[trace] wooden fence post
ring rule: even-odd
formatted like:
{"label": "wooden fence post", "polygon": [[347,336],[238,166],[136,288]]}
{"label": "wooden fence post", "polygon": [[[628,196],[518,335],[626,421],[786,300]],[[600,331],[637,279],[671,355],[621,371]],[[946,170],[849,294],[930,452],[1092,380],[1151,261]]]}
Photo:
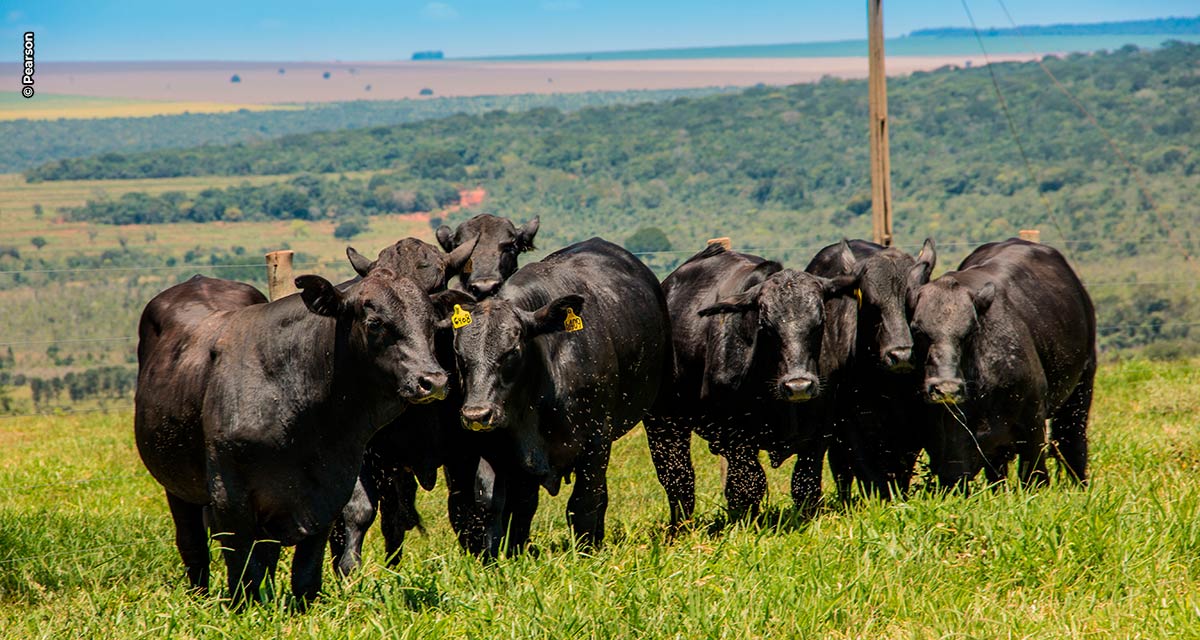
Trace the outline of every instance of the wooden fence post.
{"label": "wooden fence post", "polygon": [[727,237],[720,237],[707,240],[706,246],[709,245],[718,244],[724,247],[724,250],[731,251],[731,238]]}
{"label": "wooden fence post", "polygon": [[294,250],[281,250],[268,253],[265,257],[267,266],[268,284],[268,298],[273,301],[295,292],[293,273],[293,264]]}
{"label": "wooden fence post", "polygon": [[1019,237],[1020,239],[1035,243],[1040,243],[1040,230],[1036,229],[1023,229],[1019,231]]}

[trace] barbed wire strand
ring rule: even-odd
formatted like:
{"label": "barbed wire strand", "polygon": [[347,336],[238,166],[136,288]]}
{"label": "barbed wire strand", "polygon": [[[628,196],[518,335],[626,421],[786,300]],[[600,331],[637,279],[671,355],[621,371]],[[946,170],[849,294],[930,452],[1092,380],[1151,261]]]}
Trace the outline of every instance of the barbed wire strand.
{"label": "barbed wire strand", "polygon": [[1175,234],[1173,227],[1169,225],[1145,183],[1141,174],[1116,143],[1114,139],[1093,114],[1064,86],[1036,53],[1013,18],[1003,0],[997,0],[1001,8],[1023,42],[1035,57],[1035,61],[1040,68],[1051,80],[1058,90],[1066,96],[1080,112],[1100,133],[1109,147],[1126,168],[1137,184],[1139,190],[1157,219],[1160,226],[1188,263],[1196,269],[1200,269],[1188,250]]}

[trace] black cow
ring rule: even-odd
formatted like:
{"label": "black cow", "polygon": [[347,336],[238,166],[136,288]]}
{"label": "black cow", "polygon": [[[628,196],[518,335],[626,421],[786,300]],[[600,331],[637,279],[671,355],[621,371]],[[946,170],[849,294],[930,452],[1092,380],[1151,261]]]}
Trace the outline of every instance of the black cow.
{"label": "black cow", "polygon": [[382,268],[342,291],[316,275],[296,278],[300,293],[269,303],[249,285],[199,276],[163,291],[148,303],[139,323],[139,377],[135,403],[135,439],[144,464],[165,490],[176,527],[176,541],[193,588],[208,589],[209,561],[206,525],[220,539],[228,571],[228,585],[236,601],[257,594],[264,577],[273,574],[281,546],[297,546],[291,575],[292,592],[304,602],[316,596],[321,584],[321,558],[330,526],[351,494],[366,444],[376,429],[402,412],[407,403],[443,398],[448,377],[433,357],[433,325],[439,314],[435,304],[452,304],[462,293],[432,300],[412,282]]}
{"label": "black cow", "polygon": [[1046,422],[1049,418],[1054,452],[1070,477],[1083,484],[1087,477],[1087,428],[1096,364],[1094,308],[1085,288],[1061,254],[1053,248],[1016,239],[980,246],[957,269],[918,289],[912,326],[919,360],[924,366],[923,392],[932,409],[933,432],[927,449],[940,485],[962,487],[982,469],[993,484],[1005,478],[1008,462],[1019,455],[1019,477],[1027,485],[1046,482]]}
{"label": "black cow", "polygon": [[806,512],[819,502],[824,445],[819,430],[821,412],[818,399],[822,394],[822,344],[826,301],[853,292],[856,280],[851,274],[829,279],[790,269],[758,256],[729,251],[714,243],[687,261],[666,278],[662,285],[670,311],[674,359],[673,378],[645,423],[657,475],[667,492],[673,528],[690,517],[694,509],[694,473],[689,450],[692,431],[708,442],[712,452],[728,459],[728,470],[724,490],[730,511],[736,517],[756,511],[766,492],[766,478],[758,457],[760,449],[772,452],[772,463],[778,465],[792,453],[798,454],[790,491],[797,506]]}
{"label": "black cow", "polygon": [[461,412],[463,426],[482,434],[487,441],[483,459],[470,477],[447,473],[461,542],[469,551],[491,557],[500,553],[505,531],[509,550],[519,550],[525,545],[538,500],[539,485],[555,496],[563,479],[573,473],[576,481],[566,512],[580,545],[601,543],[608,495],[606,478],[611,442],[631,429],[651,407],[669,359],[669,327],[665,301],[654,274],[628,251],[597,237],[563,249],[517,271],[494,297],[463,308],[471,317],[461,316],[454,342],[465,399]]}
{"label": "black cow", "polygon": [[[420,526],[420,517],[415,506],[417,485],[429,491],[435,488],[437,469],[447,463],[474,471],[479,458],[472,452],[473,439],[460,428],[458,415],[462,396],[452,384],[447,402],[411,409],[400,419],[379,431],[368,446],[359,482],[340,519],[335,523],[330,540],[333,567],[344,576],[359,566],[364,536],[379,513],[385,545],[386,562],[391,565],[398,563],[407,531]],[[348,255],[357,272],[364,276],[377,266],[382,266],[414,279],[429,293],[441,292],[455,275],[466,277],[476,273],[486,285],[472,288],[481,295],[494,293],[489,274],[499,274],[502,281],[515,271],[517,253],[531,249],[540,222],[536,217],[519,230],[508,219],[482,214],[460,225],[458,232],[452,239],[449,227],[439,228],[439,241],[449,253],[442,253],[428,243],[409,237],[385,249],[373,263],[348,247]],[[439,334],[437,350],[439,361],[448,372],[455,370],[451,335]]]}
{"label": "black cow", "polygon": [[458,247],[473,241],[478,241],[470,260],[460,274],[460,281],[464,289],[480,300],[495,293],[508,277],[517,271],[518,254],[534,249],[534,239],[539,229],[540,219],[536,216],[518,229],[510,219],[487,214],[480,214],[460,224],[454,231],[449,226],[441,226],[436,233],[437,240],[444,250],[451,253]]}
{"label": "black cow", "polygon": [[908,489],[918,455],[923,445],[922,427],[925,410],[919,391],[921,378],[911,361],[913,342],[909,327],[910,312],[909,301],[918,288],[927,282],[937,260],[933,241],[927,238],[916,260],[902,251],[861,240],[845,241],[825,247],[810,262],[805,271],[826,277],[854,274],[858,282],[856,297],[828,300],[824,349],[835,361],[829,369],[828,418],[830,466],[842,500],[849,500],[856,477],[866,493],[887,499]]}

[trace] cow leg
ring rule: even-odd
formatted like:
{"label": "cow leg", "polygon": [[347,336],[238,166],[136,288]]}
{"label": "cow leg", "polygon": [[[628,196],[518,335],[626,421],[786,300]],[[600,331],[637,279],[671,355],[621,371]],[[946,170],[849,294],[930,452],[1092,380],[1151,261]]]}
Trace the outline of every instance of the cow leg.
{"label": "cow leg", "polygon": [[1076,388],[1063,404],[1054,412],[1051,422],[1051,436],[1056,443],[1057,455],[1060,465],[1070,479],[1079,484],[1086,486],[1087,480],[1088,447],[1087,424],[1092,400],[1095,369],[1094,362],[1085,372]]}
{"label": "cow leg", "polygon": [[[449,521],[461,547],[472,554],[478,555],[482,553],[486,527],[485,501],[480,500],[479,491],[486,489],[491,491],[494,484],[486,486],[480,483],[478,477],[485,463],[479,456],[448,460],[443,468],[448,490],[447,508]],[[487,464],[487,470],[494,476],[491,466]]]}
{"label": "cow leg", "polygon": [[387,565],[393,567],[401,560],[403,544],[407,531],[420,525],[420,517],[416,510],[417,480],[410,471],[401,470],[393,474],[383,483],[381,499],[381,526],[385,542]]}
{"label": "cow leg", "polygon": [[303,609],[318,596],[321,586],[324,548],[329,534],[329,530],[323,530],[304,539],[296,545],[292,563],[291,582],[291,589],[299,607]]}
{"label": "cow leg", "polygon": [[848,504],[854,500],[854,473],[850,455],[845,444],[835,438],[833,443],[830,447],[828,453],[831,472],[833,476],[839,499],[843,503]]}
{"label": "cow leg", "polygon": [[219,537],[227,569],[227,581],[233,605],[240,606],[248,599],[263,599],[262,586],[269,573],[273,573],[274,566],[279,554],[279,544],[269,541],[255,541],[249,535],[228,533]]}
{"label": "cow leg", "polygon": [[175,539],[177,548],[183,561],[191,589],[199,593],[206,593],[209,587],[210,569],[210,554],[207,533],[203,515],[204,507],[186,502],[168,492],[167,499],[175,527]]}
{"label": "cow leg", "polygon": [[1045,419],[1037,415],[1032,421],[1033,423],[1026,432],[1026,440],[1019,445],[1018,453],[1019,457],[1018,468],[1018,475],[1023,485],[1028,487],[1043,486],[1048,483],[1048,472],[1046,462],[1048,452],[1045,431]]}
{"label": "cow leg", "polygon": [[504,534],[504,525],[503,518],[507,497],[508,474],[495,468],[485,459],[479,458],[473,481],[472,502],[469,517],[463,530],[459,532],[460,543],[471,553],[489,559],[498,558]]}
{"label": "cow leg", "polygon": [[822,464],[825,453],[824,447],[812,445],[802,447],[797,453],[797,457],[791,480],[791,496],[797,510],[801,517],[807,519],[815,516],[822,500]]}
{"label": "cow leg", "polygon": [[361,563],[362,545],[366,533],[375,519],[379,498],[372,471],[365,463],[350,499],[333,525],[329,537],[329,543],[332,565],[338,576],[343,577],[357,569]]}
{"label": "cow leg", "polygon": [[505,547],[509,555],[515,555],[523,552],[529,541],[532,522],[538,505],[540,486],[533,478],[526,477],[519,479],[514,477],[508,484],[504,519],[507,524],[506,540]]}
{"label": "cow leg", "polygon": [[677,425],[669,421],[655,418],[646,418],[644,422],[650,451],[657,476],[667,494],[670,512],[670,523],[672,530],[677,530],[683,522],[691,518],[695,507],[695,474],[690,455],[691,433],[689,429]]}
{"label": "cow leg", "polygon": [[607,467],[609,462],[611,443],[605,438],[599,438],[586,445],[586,452],[576,470],[575,486],[568,502],[567,517],[576,536],[577,543],[583,547],[598,547],[603,541],[605,530],[605,517],[608,503],[607,484]]}
{"label": "cow leg", "polygon": [[731,518],[738,519],[757,516],[761,503],[765,496],[767,487],[765,473],[758,459],[757,451],[746,448],[733,448],[725,453],[728,463],[728,475],[726,479],[724,490]]}

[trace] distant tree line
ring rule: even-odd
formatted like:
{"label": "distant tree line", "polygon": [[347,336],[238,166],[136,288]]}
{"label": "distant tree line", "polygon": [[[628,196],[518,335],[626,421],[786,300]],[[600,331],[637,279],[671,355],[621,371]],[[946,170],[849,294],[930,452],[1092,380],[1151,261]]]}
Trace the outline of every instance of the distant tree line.
{"label": "distant tree line", "polygon": [[465,97],[444,97],[432,99],[386,100],[362,100],[314,105],[295,110],[257,111],[243,110],[231,113],[96,119],[0,120],[0,173],[21,171],[50,161],[116,152],[188,147],[199,144],[251,143],[294,134],[396,124],[444,117],[459,113],[478,114],[496,110],[517,111],[541,107],[553,107],[567,111],[603,105],[666,101],[677,97],[708,95],[733,89],[706,88],[693,89]]}
{"label": "distant tree line", "polygon": [[[280,183],[254,186],[248,184],[222,189],[208,188],[192,197],[178,190],[155,195],[139,192],[127,193],[115,199],[90,200],[82,206],[64,208],[60,211],[66,220],[122,225],[225,221],[229,222],[298,219],[302,220],[429,211],[457,203],[460,196],[458,188],[446,180],[426,179],[413,180],[394,173],[380,173],[367,180],[344,178],[332,179],[309,175],[301,175]],[[441,168],[446,160],[433,153],[428,161],[422,164],[421,175],[462,178],[461,167]]]}

